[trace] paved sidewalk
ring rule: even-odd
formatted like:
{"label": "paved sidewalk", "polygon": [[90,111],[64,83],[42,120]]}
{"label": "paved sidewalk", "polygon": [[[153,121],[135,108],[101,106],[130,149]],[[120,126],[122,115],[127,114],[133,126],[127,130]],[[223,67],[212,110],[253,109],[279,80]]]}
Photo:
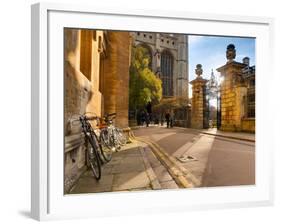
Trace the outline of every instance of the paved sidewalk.
{"label": "paved sidewalk", "polygon": [[80,178],[77,183],[70,192],[70,194],[87,193],[103,192],[126,191],[152,190],[173,188],[172,189],[178,188],[174,181],[165,168],[154,155],[150,148],[146,145],[141,144],[137,142],[133,142],[128,144],[121,149],[121,151],[113,153],[112,161],[102,166],[102,177],[98,182],[93,176],[91,170],[87,170]]}
{"label": "paved sidewalk", "polygon": [[225,137],[234,139],[247,141],[254,142],[255,142],[255,134],[251,133],[239,132],[229,132],[217,130],[218,129],[215,128],[211,129],[201,130],[201,133],[206,134],[208,134],[220,137]]}

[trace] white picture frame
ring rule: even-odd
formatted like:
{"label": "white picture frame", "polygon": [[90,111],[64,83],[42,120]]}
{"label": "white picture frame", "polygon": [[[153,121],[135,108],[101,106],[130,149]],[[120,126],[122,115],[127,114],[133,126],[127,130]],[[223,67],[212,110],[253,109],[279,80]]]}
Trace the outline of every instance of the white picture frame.
{"label": "white picture frame", "polygon": [[[32,142],[32,183],[31,214],[34,219],[42,220],[107,216],[160,212],[170,212],[200,209],[269,205],[273,204],[273,146],[269,135],[264,128],[271,122],[270,109],[271,102],[262,93],[263,87],[270,93],[270,87],[275,78],[268,79],[262,74],[273,74],[271,68],[271,62],[273,46],[273,19],[256,17],[206,14],[201,13],[133,10],[119,9],[99,9],[89,6],[68,5],[44,3],[32,4]],[[257,97],[256,148],[256,186],[200,188],[181,190],[133,192],[127,193],[108,193],[65,196],[63,192],[63,82],[63,27],[123,30],[167,32],[217,35],[246,36],[256,37]]]}

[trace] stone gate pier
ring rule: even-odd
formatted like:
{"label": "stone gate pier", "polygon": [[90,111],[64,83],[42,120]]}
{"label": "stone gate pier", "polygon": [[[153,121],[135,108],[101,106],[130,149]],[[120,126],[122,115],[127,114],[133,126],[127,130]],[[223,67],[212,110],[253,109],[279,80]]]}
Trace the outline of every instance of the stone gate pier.
{"label": "stone gate pier", "polygon": [[197,75],[196,79],[193,80],[189,83],[192,84],[192,100],[191,121],[191,127],[194,128],[203,129],[201,128],[206,128],[208,124],[208,121],[206,121],[206,116],[204,116],[205,113],[207,109],[206,100],[206,84],[208,80],[202,78],[203,69],[201,64],[197,64],[195,71],[196,75]]}
{"label": "stone gate pier", "polygon": [[226,55],[227,60],[226,64],[218,68],[217,71],[220,72],[222,80],[221,83],[221,127],[220,129],[224,131],[243,131],[242,124],[243,119],[246,115],[245,110],[247,102],[247,86],[245,80],[243,76],[243,70],[248,64],[237,62],[234,60],[236,56],[236,50],[234,44],[230,44],[227,46]]}

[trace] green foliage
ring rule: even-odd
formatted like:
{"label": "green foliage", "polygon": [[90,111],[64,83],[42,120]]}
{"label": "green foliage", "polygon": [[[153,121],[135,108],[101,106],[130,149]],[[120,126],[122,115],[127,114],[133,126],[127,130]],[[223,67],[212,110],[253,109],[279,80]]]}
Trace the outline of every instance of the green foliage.
{"label": "green foliage", "polygon": [[129,86],[130,84],[129,93],[129,106],[131,110],[139,109],[144,108],[147,103],[150,102],[155,105],[155,104],[159,103],[162,97],[162,84],[161,79],[154,74],[149,67],[150,59],[149,53],[147,49],[142,47],[133,47],[132,52],[131,64],[130,69],[130,79]]}

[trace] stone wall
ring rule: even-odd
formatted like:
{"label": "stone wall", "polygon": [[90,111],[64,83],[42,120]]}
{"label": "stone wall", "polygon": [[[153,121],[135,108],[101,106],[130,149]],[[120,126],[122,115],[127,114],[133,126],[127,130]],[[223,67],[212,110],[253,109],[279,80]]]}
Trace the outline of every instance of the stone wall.
{"label": "stone wall", "polygon": [[64,38],[65,42],[64,55],[65,58],[64,63],[64,114],[65,146],[65,156],[64,158],[65,176],[64,180],[65,192],[68,192],[73,184],[79,177],[86,168],[85,153],[85,147],[79,122],[71,123],[71,119],[76,118],[81,114],[88,112],[92,112],[100,116],[101,114],[101,94],[98,89],[99,66],[98,37],[103,38],[103,32],[101,31],[69,29],[64,29]]}
{"label": "stone wall", "polygon": [[242,131],[248,132],[255,133],[255,118],[243,118],[242,121]]}
{"label": "stone wall", "polygon": [[[93,37],[101,37],[100,41],[103,41],[103,31],[69,29],[65,29],[65,63],[64,72],[65,94],[64,105],[65,117],[64,115],[65,123],[65,130],[67,135],[79,132],[69,123],[69,119],[75,115],[83,114],[86,112],[92,112],[99,116],[101,115],[101,93],[99,90],[99,66],[100,56],[98,48],[98,38]],[[82,55],[81,47],[88,49],[87,57]],[[84,41],[82,45],[80,40]]]}
{"label": "stone wall", "polygon": [[106,112],[108,113],[117,112],[117,117],[116,124],[121,127],[128,127],[128,96],[129,74],[129,50],[130,44],[129,33],[125,32],[110,32],[90,30],[64,29],[64,110],[65,152],[64,163],[64,180],[65,192],[67,193],[75,182],[86,168],[86,148],[83,135],[81,135],[80,122],[71,122],[71,118],[76,118],[80,115],[89,112],[101,116]]}

